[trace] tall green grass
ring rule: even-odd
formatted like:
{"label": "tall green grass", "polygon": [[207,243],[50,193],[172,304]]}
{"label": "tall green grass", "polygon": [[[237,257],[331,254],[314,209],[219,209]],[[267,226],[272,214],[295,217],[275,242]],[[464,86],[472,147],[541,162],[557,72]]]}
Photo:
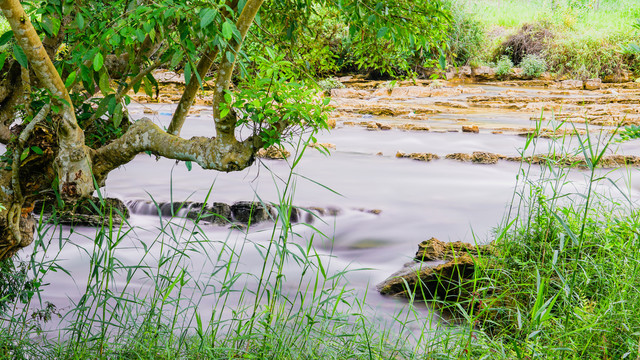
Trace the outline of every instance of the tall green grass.
{"label": "tall green grass", "polygon": [[[519,185],[513,199],[512,207],[502,225],[497,229],[494,244],[496,255],[479,259],[473,286],[475,306],[472,312],[464,314],[463,321],[476,335],[463,352],[470,358],[480,357],[529,359],[534,358],[568,358],[637,359],[640,355],[640,280],[640,213],[629,195],[630,189],[612,180],[612,175],[597,166],[614,138],[606,133],[598,135],[579,136],[577,153],[587,159],[587,170],[578,170],[585,177],[583,185],[570,180],[578,169],[554,163],[552,155],[538,178],[531,174],[532,165],[524,162],[519,173]],[[532,138],[527,144],[536,148],[536,140]]]}

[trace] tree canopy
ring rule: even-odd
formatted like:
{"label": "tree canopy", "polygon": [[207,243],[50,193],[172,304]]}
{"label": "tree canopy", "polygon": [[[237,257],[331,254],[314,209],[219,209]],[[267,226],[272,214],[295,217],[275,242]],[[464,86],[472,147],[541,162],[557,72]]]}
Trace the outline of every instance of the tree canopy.
{"label": "tree canopy", "polygon": [[[141,0],[93,1],[59,0],[28,1],[0,0],[0,8],[11,29],[0,36],[0,140],[7,148],[0,173],[0,202],[5,208],[0,214],[0,258],[7,258],[32,241],[35,221],[30,211],[35,201],[53,193],[63,200],[90,196],[97,186],[102,186],[109,172],[145,152],[172,159],[194,162],[206,169],[236,171],[252,165],[256,151],[275,143],[302,128],[321,129],[327,127],[326,114],[328,100],[321,98],[307,80],[308,76],[332,72],[347,61],[354,67],[390,73],[410,71],[409,64],[397,60],[414,56],[433,63],[443,51],[448,19],[446,7],[440,0],[416,2],[405,0],[388,1],[368,0],[227,0],[223,1]],[[168,129],[162,129],[147,117],[133,122],[128,113],[129,92],[143,90],[151,97],[158,85],[152,72],[157,68],[181,69],[187,83]],[[207,80],[214,80],[212,125],[215,129],[215,137],[181,138],[180,133],[195,97]],[[349,44],[350,54],[341,56],[330,49],[335,40]],[[250,135],[240,139],[238,132],[241,127],[250,128]]]}

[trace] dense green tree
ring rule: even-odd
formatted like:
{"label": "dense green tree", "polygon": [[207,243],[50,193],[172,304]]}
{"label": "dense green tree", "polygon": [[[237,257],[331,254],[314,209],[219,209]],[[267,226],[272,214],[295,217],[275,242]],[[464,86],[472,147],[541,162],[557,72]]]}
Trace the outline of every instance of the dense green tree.
{"label": "dense green tree", "polygon": [[[0,44],[6,51],[0,55],[0,140],[7,148],[0,171],[0,203],[7,207],[0,212],[0,259],[9,257],[32,242],[35,222],[30,210],[34,201],[54,192],[62,199],[69,200],[90,196],[97,186],[103,185],[108,173],[144,151],[167,158],[198,163],[202,168],[223,171],[236,171],[251,165],[257,150],[277,142],[297,128],[309,127],[315,129],[326,127],[326,102],[296,79],[299,74],[291,63],[299,60],[280,55],[265,44],[277,44],[290,55],[305,46],[311,46],[310,35],[323,23],[318,21],[322,14],[333,14],[343,33],[343,40],[353,43],[362,65],[370,61],[383,69],[399,53],[430,51],[443,43],[447,17],[440,1],[378,0],[199,0],[195,1],[167,0],[154,1],[138,0],[91,1],[79,0],[48,0],[38,1],[0,0],[0,7],[12,30],[0,35]],[[160,67],[182,67],[187,85],[167,131],[145,118],[131,123],[127,113],[128,91],[142,88],[151,95],[156,84],[151,72]],[[211,70],[215,78],[212,125],[216,131],[216,137],[180,138],[180,132],[196,95]],[[237,137],[238,126],[251,126],[253,135],[241,140]],[[300,51],[309,56],[323,57],[321,52]],[[245,52],[242,46],[248,38],[250,43]]]}

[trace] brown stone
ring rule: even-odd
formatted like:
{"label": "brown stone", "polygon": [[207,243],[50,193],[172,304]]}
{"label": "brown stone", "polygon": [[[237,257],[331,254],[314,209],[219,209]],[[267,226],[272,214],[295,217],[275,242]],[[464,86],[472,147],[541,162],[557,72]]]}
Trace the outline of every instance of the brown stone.
{"label": "brown stone", "polygon": [[584,81],[584,89],[589,90],[597,90],[601,89],[602,85],[602,80],[598,78],[594,79],[591,79]]}
{"label": "brown stone", "polygon": [[583,81],[581,80],[564,80],[560,82],[560,89],[578,90],[582,90],[584,87]]}
{"label": "brown stone", "polygon": [[505,157],[497,154],[496,154],[485,152],[474,152],[471,156],[471,161],[475,163],[484,164],[495,164],[497,163],[499,159],[503,158]]}
{"label": "brown stone", "polygon": [[463,125],[462,128],[462,132],[473,133],[479,133],[479,127],[476,125]]}
{"label": "brown stone", "polygon": [[350,98],[363,99],[371,96],[371,92],[364,90],[358,90],[351,88],[343,88],[341,89],[331,89],[331,97],[340,98]]}
{"label": "brown stone", "polygon": [[266,149],[261,149],[256,152],[256,157],[271,159],[280,160],[288,158],[291,155],[290,152],[283,148],[275,146],[271,146]]}
{"label": "brown stone", "polygon": [[460,161],[464,162],[468,162],[471,161],[471,157],[469,154],[463,153],[451,153],[453,154],[449,154],[444,158],[448,159]]}

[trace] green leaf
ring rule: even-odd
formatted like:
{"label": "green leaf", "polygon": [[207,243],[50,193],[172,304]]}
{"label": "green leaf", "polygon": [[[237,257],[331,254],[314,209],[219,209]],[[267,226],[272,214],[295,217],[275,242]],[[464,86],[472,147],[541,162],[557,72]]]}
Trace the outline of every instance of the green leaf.
{"label": "green leaf", "polygon": [[1,54],[0,55],[0,71],[3,68],[6,58],[8,54],[7,53],[3,53]]}
{"label": "green leaf", "polygon": [[99,52],[98,52],[93,59],[93,67],[94,71],[98,71],[102,68],[104,61],[103,55]]}
{"label": "green leaf", "polygon": [[233,34],[233,27],[235,26],[228,21],[225,21],[223,24],[222,29],[222,33],[223,37],[227,40],[231,39],[231,38]]}
{"label": "green leaf", "polygon": [[104,71],[100,73],[99,83],[98,84],[103,96],[105,96],[109,94],[114,91],[110,88],[110,87],[108,75],[107,75],[106,71]]}
{"label": "green leaf", "polygon": [[185,84],[188,85],[190,81],[191,77],[191,66],[189,62],[187,62],[184,69]]}
{"label": "green leaf", "polygon": [[190,161],[185,161],[185,164],[189,172],[190,171],[192,170],[192,162]]}
{"label": "green leaf", "polygon": [[122,121],[123,117],[123,109],[121,104],[118,104],[113,115],[112,120],[114,127],[119,127]]}
{"label": "green leaf", "polygon": [[27,158],[30,149],[29,148],[25,148],[21,154],[20,157],[20,161],[22,161]]}
{"label": "green leaf", "polygon": [[78,27],[78,29],[82,30],[83,29],[85,25],[85,21],[84,18],[81,13],[78,13],[77,17],[76,18],[76,23]]}
{"label": "green leaf", "polygon": [[201,20],[200,25],[202,29],[206,28],[208,25],[212,23],[215,18],[218,12],[214,9],[208,8],[203,10],[200,14],[200,16]]}
{"label": "green leaf", "polygon": [[377,33],[377,38],[383,38],[385,36],[389,29],[386,27],[381,27]]}
{"label": "green leaf", "polygon": [[76,71],[72,71],[74,72],[70,73],[65,82],[65,87],[68,89],[72,86],[75,80],[77,75]]}
{"label": "green leaf", "polygon": [[15,58],[21,66],[27,69],[28,69],[28,60],[26,55],[22,48],[15,44],[13,46],[13,54]]}
{"label": "green leaf", "polygon": [[14,31],[10,30],[1,35],[0,38],[0,46],[2,46],[6,44],[13,36],[13,32]]}
{"label": "green leaf", "polygon": [[41,155],[43,154],[43,150],[39,147],[37,146],[32,146],[31,149],[35,154]]}

